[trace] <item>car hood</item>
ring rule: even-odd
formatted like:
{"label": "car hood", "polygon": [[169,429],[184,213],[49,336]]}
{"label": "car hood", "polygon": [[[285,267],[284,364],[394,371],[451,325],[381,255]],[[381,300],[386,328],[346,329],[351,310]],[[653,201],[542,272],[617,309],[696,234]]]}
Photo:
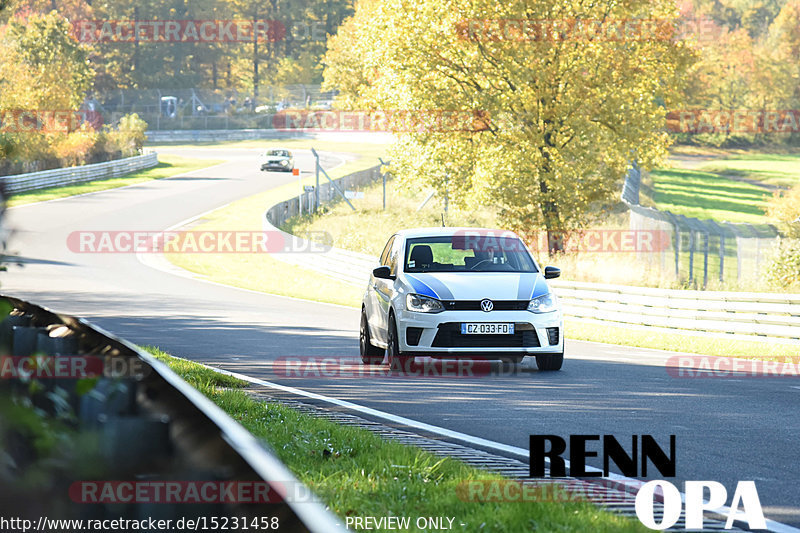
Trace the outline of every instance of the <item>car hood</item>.
{"label": "car hood", "polygon": [[266,162],[279,162],[284,160],[288,160],[291,158],[284,156],[264,156],[262,159]]}
{"label": "car hood", "polygon": [[493,300],[528,300],[549,292],[549,288],[541,273],[508,273],[486,272],[460,272],[456,273],[403,273],[411,292],[436,298],[442,300],[480,300],[486,298]]}

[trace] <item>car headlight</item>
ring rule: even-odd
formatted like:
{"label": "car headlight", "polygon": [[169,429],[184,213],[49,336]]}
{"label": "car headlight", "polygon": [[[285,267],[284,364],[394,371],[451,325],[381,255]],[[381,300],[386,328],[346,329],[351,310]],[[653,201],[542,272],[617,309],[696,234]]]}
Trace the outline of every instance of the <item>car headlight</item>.
{"label": "car headlight", "polygon": [[558,301],[556,296],[553,292],[549,292],[533,299],[528,304],[527,310],[536,313],[543,313],[552,312],[557,310]]}
{"label": "car headlight", "polygon": [[285,166],[288,165],[288,160],[281,160],[280,164]]}
{"label": "car headlight", "polygon": [[406,296],[406,310],[425,313],[436,313],[444,311],[444,308],[442,304],[439,300],[425,296],[411,293]]}

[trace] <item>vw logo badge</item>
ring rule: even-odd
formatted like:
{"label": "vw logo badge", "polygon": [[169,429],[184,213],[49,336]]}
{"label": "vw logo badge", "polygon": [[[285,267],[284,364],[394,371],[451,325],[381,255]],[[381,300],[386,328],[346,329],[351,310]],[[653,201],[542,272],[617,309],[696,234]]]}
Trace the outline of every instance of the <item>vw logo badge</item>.
{"label": "vw logo badge", "polygon": [[494,306],[492,301],[488,299],[483,299],[480,303],[481,308],[483,312],[488,312],[492,311]]}

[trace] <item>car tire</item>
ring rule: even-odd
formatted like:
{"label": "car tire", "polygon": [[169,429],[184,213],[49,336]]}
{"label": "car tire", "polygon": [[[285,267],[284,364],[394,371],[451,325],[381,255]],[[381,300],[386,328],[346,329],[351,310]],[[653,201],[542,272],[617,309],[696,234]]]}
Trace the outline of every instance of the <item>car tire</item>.
{"label": "car tire", "polygon": [[398,332],[394,315],[390,314],[389,319],[389,323],[387,335],[387,357],[389,365],[392,370],[400,370],[409,371],[414,360],[414,356],[408,356],[399,351],[399,345]]}
{"label": "car tire", "polygon": [[550,354],[536,355],[536,362],[537,366],[540,371],[556,371],[560,370],[563,364],[564,355],[563,351],[558,354]]}
{"label": "car tire", "polygon": [[362,309],[360,325],[360,352],[362,363],[368,365],[376,365],[383,362],[385,350],[379,348],[372,345],[365,311]]}

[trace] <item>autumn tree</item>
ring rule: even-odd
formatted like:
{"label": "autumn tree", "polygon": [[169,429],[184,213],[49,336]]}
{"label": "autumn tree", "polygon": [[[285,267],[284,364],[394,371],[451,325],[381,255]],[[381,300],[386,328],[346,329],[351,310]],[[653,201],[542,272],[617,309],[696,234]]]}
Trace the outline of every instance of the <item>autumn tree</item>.
{"label": "autumn tree", "polygon": [[[693,53],[667,28],[677,15],[674,2],[665,0],[588,3],[577,1],[438,0],[419,3],[412,0],[362,0],[331,42],[326,57],[325,84],[341,89],[345,105],[377,109],[433,110],[461,111],[465,121],[447,132],[435,125],[422,131],[397,130],[398,140],[392,150],[392,165],[397,176],[418,186],[431,185],[461,205],[487,200],[499,206],[500,219],[510,227],[526,230],[543,227],[552,232],[584,225],[599,205],[618,193],[623,176],[632,159],[649,168],[665,154],[668,140],[664,132],[665,108],[674,106],[682,78]],[[633,18],[654,22],[659,26],[631,26]]]}

